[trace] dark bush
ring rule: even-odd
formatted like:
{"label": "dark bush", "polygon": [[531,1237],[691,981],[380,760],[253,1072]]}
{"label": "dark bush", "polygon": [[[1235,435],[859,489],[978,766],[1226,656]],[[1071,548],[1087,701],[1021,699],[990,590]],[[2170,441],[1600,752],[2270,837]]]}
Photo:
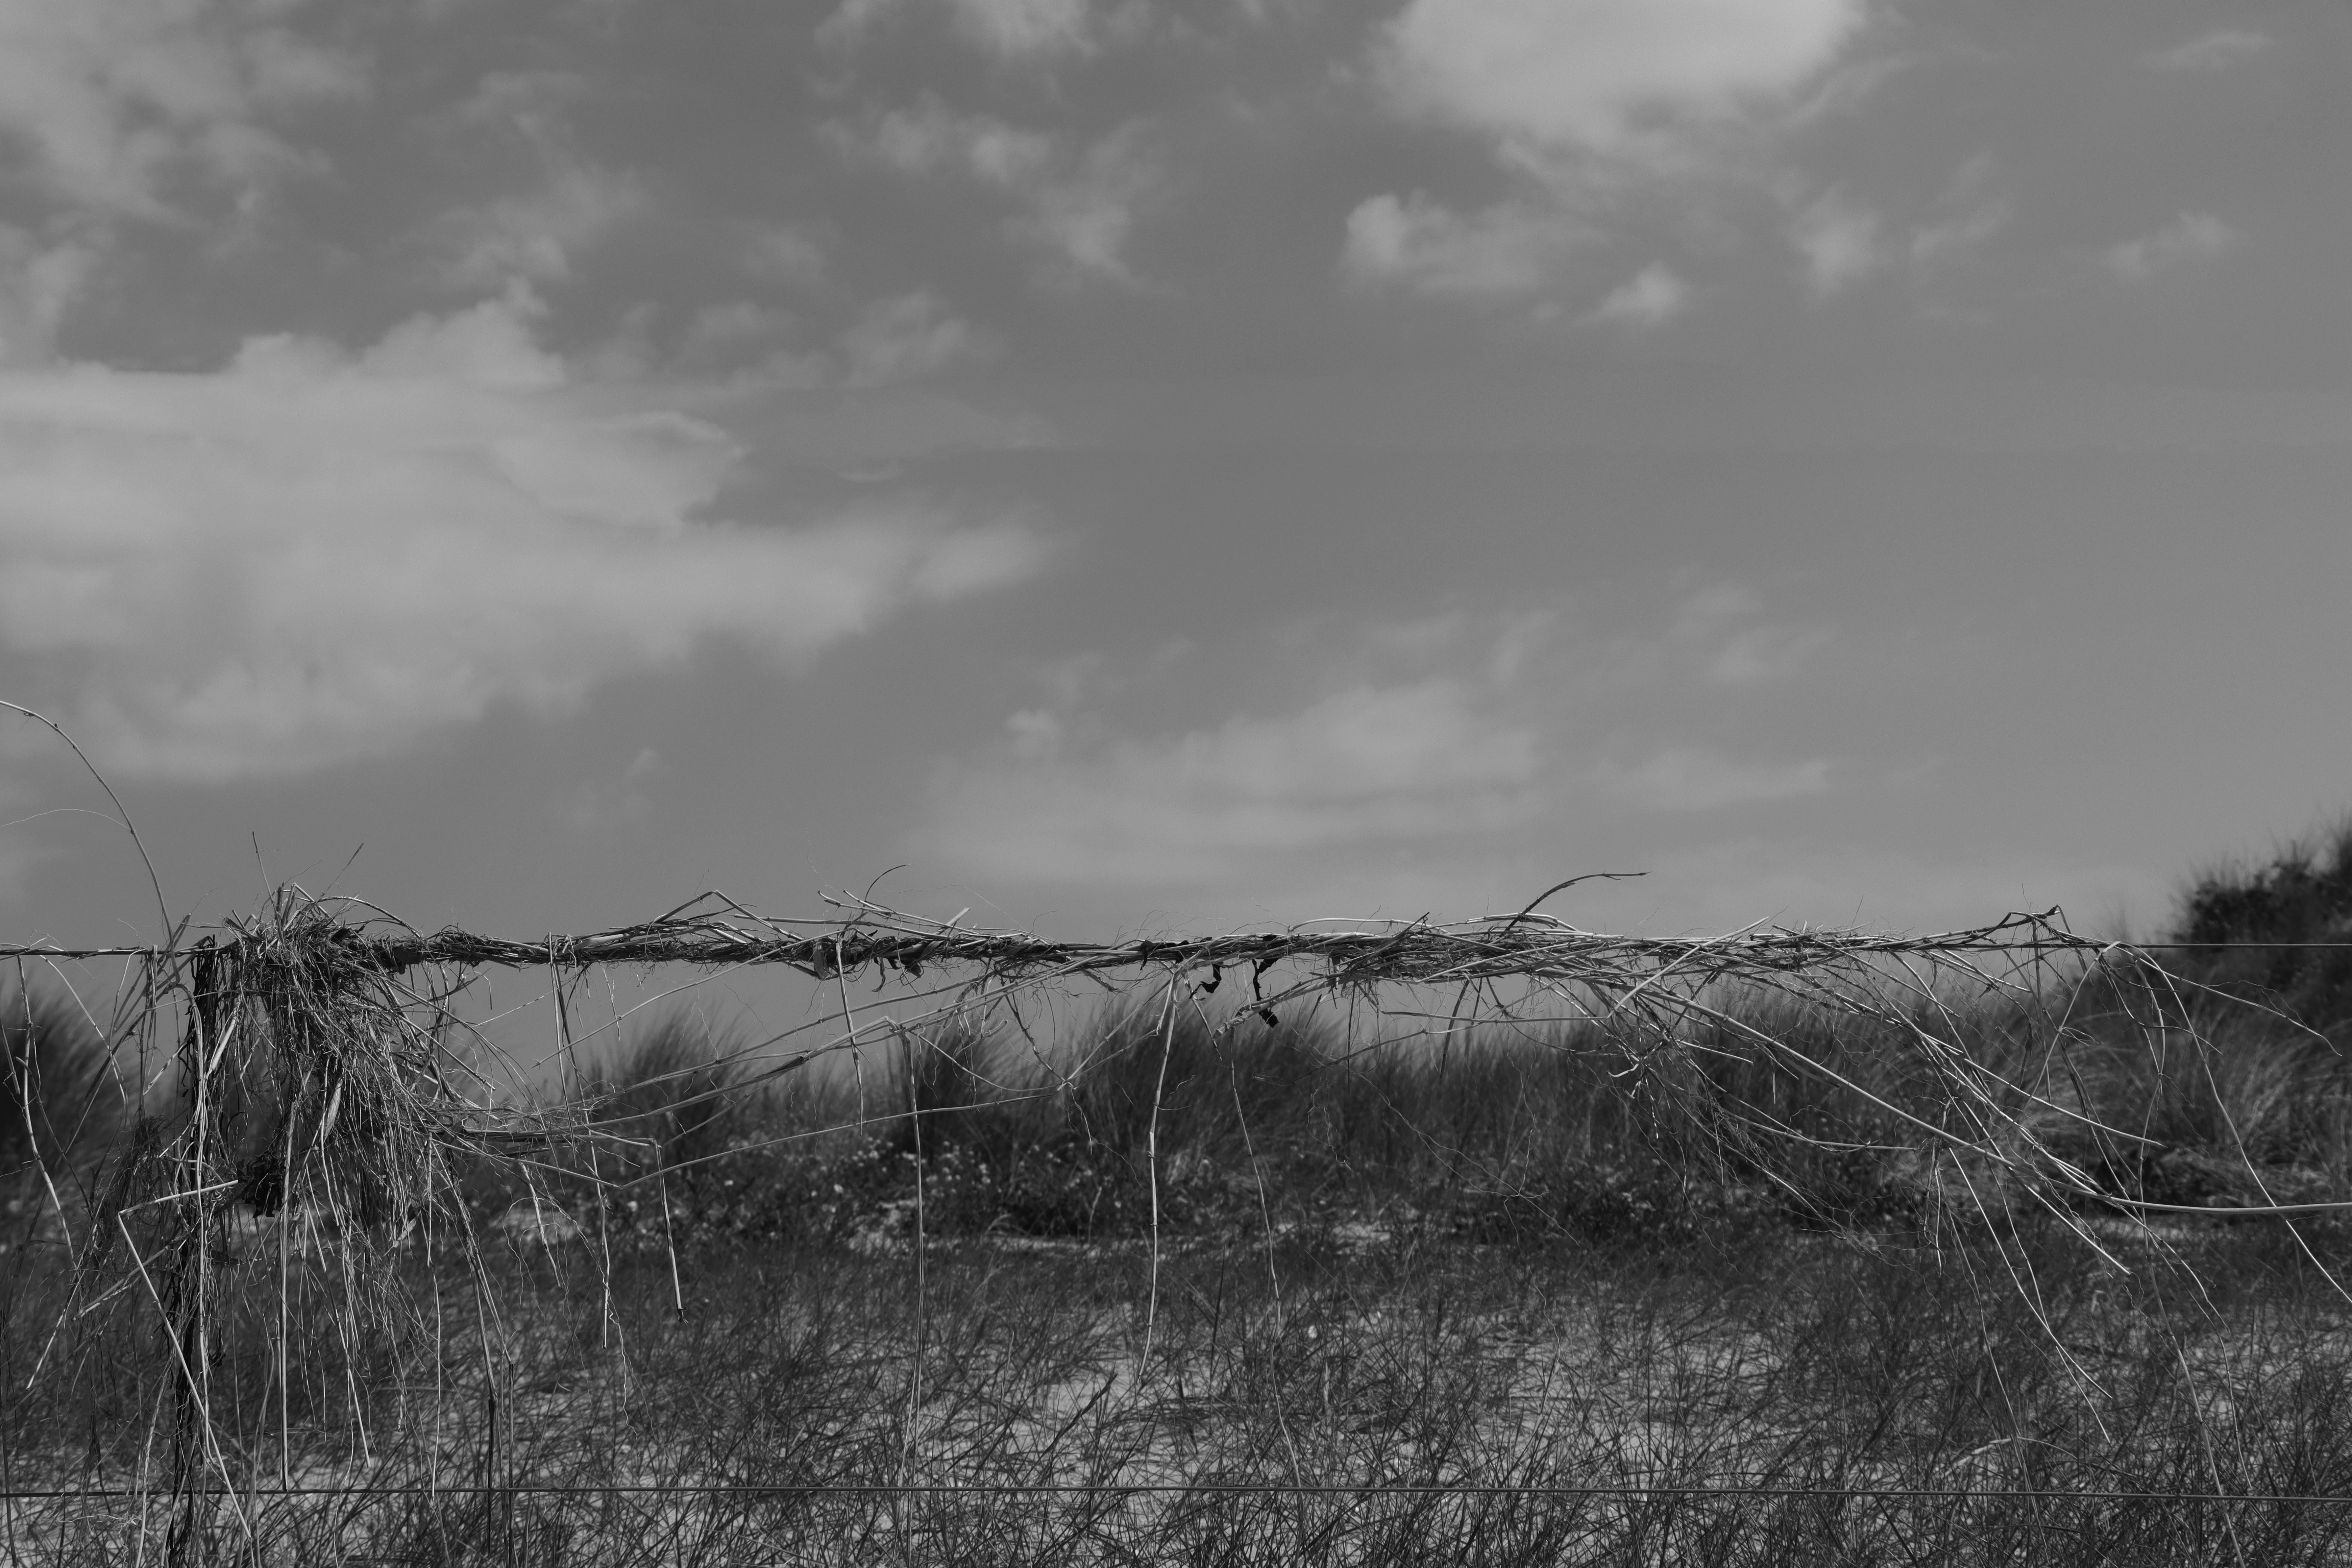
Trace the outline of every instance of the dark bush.
{"label": "dark bush", "polygon": [[110,1053],[101,1035],[68,999],[38,995],[27,990],[0,996],[0,1182],[8,1182],[46,1167],[53,1173],[105,1150],[123,1121],[123,1089],[115,1081]]}
{"label": "dark bush", "polygon": [[2321,835],[2287,844],[2265,865],[2221,867],[2198,876],[2186,895],[2170,940],[2192,945],[2181,955],[2198,979],[2236,993],[2273,1000],[2305,1024],[2339,1037],[2352,1022],[2352,947],[2309,944],[2352,943],[2352,816]]}

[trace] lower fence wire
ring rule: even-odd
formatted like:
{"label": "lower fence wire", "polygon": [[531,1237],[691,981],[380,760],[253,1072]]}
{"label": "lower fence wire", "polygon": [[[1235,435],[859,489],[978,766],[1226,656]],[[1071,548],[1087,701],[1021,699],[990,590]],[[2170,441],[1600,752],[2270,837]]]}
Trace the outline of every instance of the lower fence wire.
{"label": "lower fence wire", "polygon": [[[2134,1490],[2115,1489],[2000,1489],[1816,1487],[1728,1484],[1709,1486],[1435,1484],[1305,1484],[1276,1482],[1128,1483],[872,1483],[793,1485],[541,1484],[277,1487],[182,1490],[180,1499],[336,1497],[529,1496],[698,1496],[740,1498],[791,1498],[822,1496],[1039,1496],[1084,1495],[1187,1496],[1727,1498],[1825,1498],[1966,1501],[2128,1501],[2166,1503],[2352,1505],[2352,1495]],[[155,1495],[134,1488],[58,1489],[0,1491],[0,1498],[19,1500],[73,1499],[131,1499]]]}

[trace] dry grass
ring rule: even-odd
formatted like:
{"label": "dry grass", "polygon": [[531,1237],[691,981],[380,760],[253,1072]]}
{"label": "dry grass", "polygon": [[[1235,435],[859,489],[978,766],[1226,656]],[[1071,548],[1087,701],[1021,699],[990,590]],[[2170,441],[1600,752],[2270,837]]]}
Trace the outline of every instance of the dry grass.
{"label": "dry grass", "polygon": [[[1954,1290],[1952,1279],[1996,1261],[1774,1232],[1738,1247],[1474,1247],[1410,1236],[1367,1242],[1335,1226],[1259,1245],[1201,1245],[1168,1258],[1151,1357],[1139,1362],[1139,1248],[1018,1250],[968,1240],[933,1249],[918,1382],[916,1306],[904,1258],[800,1245],[695,1255],[682,1315],[658,1249],[634,1250],[604,1276],[581,1244],[502,1256],[497,1269],[506,1321],[453,1331],[443,1405],[472,1419],[400,1425],[392,1379],[378,1387],[374,1448],[319,1430],[300,1479],[439,1485],[436,1495],[247,1500],[245,1523],[216,1501],[201,1536],[226,1557],[254,1530],[273,1561],[681,1562],[1773,1563],[1826,1552],[1834,1562],[2335,1562],[2346,1548],[2345,1511],[2284,1501],[2216,1503],[2200,1493],[2342,1495],[2352,1481],[2341,1320],[2277,1241],[2233,1232],[2202,1247],[2197,1261],[2237,1289],[2210,1303],[2120,1291],[2075,1248],[2032,1238],[2044,1320],[2010,1293]],[[136,1500],[83,1500],[17,1513],[18,1538],[69,1561],[117,1561],[137,1547]],[[597,1490],[671,1485],[727,1492]]]}
{"label": "dry grass", "polygon": [[[1714,942],[1625,941],[1524,912],[1506,921],[1092,945],[968,931],[853,903],[824,931],[709,906],[602,936],[524,944],[412,931],[289,890],[201,943],[137,953],[116,1015],[79,1046],[51,1002],[9,1040],[22,1233],[0,1301],[6,1487],[71,1494],[11,1502],[11,1542],[58,1561],[774,1561],[1635,1562],[1919,1561],[2332,1560],[2347,1517],[2332,1508],[2191,1495],[2341,1492],[2352,1475],[2332,1215],[2347,1194],[2345,1080],[2325,1042],[2243,993],[2027,919],[1937,939],[1755,931]],[[455,997],[480,963],[535,964],[583,1043],[581,978],[603,963],[792,963],[837,987],[841,1016],[771,1039],[715,1037],[676,1013],[600,1056],[579,1043],[550,1103],[460,1019]],[[93,1063],[133,1087],[97,1112]],[[1124,973],[1127,1000],[1089,1007],[1075,998]],[[854,1084],[807,1070],[843,1054],[860,1062]]]}

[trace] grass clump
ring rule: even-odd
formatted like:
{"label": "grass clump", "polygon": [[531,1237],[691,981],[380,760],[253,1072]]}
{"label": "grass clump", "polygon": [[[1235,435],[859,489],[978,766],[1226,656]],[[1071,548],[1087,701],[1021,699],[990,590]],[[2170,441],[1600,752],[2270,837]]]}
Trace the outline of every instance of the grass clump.
{"label": "grass clump", "polygon": [[68,997],[20,986],[12,993],[0,993],[0,1185],[12,1187],[47,1173],[69,1175],[108,1149],[120,1134],[126,1092],[103,1035]]}
{"label": "grass clump", "polygon": [[685,1011],[662,1016],[626,1049],[593,1067],[579,1091],[583,1113],[602,1125],[618,1160],[631,1173],[696,1167],[724,1152],[755,1120],[758,1107],[739,1090],[740,1038],[712,1027]]}
{"label": "grass clump", "polygon": [[[862,1084],[800,1085],[791,1100],[729,1087],[730,1042],[672,1022],[648,1034],[628,1075],[596,1080],[589,1108],[647,1154],[626,1172],[644,1201],[616,1215],[625,1229],[741,1245],[794,1238],[909,1245],[918,1217],[932,1240],[988,1237],[1118,1244],[1151,1232],[1202,1238],[1369,1228],[1494,1244],[1697,1245],[1760,1224],[1834,1234],[1943,1235],[2044,1205],[2013,1168],[1919,1137],[1916,1109],[1939,1104],[1947,1065],[1920,1058],[1915,1037],[1939,1030],[2009,1123],[2019,1168],[2044,1160],[2076,1174],[2060,1205],[2092,1218],[2124,1219],[2146,1203],[2207,1207],[2321,1201],[2352,1191],[2352,1083],[2326,1045],[2252,1016],[2213,1018],[2198,1043],[2148,1024],[2131,994],[2092,979],[2074,991],[2062,1028],[2035,1002],[1993,997],[1958,1010],[1922,1002],[1913,1016],[1856,1016],[1759,994],[1728,998],[1666,1055],[1595,1023],[1473,1030],[1441,1049],[1413,1039],[1365,1042],[1306,1017],[1218,1026],[1197,1011],[1113,1006],[1043,1044],[995,1032],[968,1015],[903,1033]],[[655,1178],[667,1179],[667,1209],[649,1201]]]}
{"label": "grass clump", "polygon": [[2228,864],[2199,874],[2184,896],[2170,938],[2188,945],[2192,974],[2205,984],[2270,1001],[2340,1047],[2352,1033],[2352,815],[2324,832],[2291,841],[2261,865]]}

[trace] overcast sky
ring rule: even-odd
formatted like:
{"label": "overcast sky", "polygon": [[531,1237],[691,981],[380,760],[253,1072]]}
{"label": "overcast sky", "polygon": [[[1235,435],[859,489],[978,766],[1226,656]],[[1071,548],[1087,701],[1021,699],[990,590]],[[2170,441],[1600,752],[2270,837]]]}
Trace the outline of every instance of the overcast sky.
{"label": "overcast sky", "polygon": [[[2231,5],[2138,0],[0,0],[0,695],[60,719],[139,820],[175,913],[217,916],[281,879],[362,895],[412,921],[527,934],[645,920],[709,886],[788,915],[891,868],[882,899],[1066,934],[1503,910],[1579,871],[1647,871],[1551,906],[1590,925],[1685,931],[1776,920],[1927,928],[2061,902],[2080,927],[2156,922],[2185,874],[2352,806],[2352,15],[2336,0]],[[95,788],[45,731],[10,721],[0,747],[0,940],[152,932],[153,899]]]}

